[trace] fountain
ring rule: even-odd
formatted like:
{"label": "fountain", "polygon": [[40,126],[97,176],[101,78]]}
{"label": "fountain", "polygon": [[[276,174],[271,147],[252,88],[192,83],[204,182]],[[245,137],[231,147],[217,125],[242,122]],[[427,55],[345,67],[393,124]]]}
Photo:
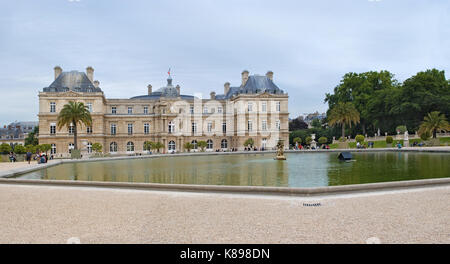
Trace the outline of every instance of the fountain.
{"label": "fountain", "polygon": [[286,157],[284,155],[284,147],[283,140],[281,139],[279,139],[277,145],[277,156],[274,158],[277,160],[286,160]]}

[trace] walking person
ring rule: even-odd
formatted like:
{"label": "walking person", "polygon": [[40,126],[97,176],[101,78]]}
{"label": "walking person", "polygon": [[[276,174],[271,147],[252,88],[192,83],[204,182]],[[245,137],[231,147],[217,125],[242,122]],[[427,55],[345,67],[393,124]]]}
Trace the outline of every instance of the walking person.
{"label": "walking person", "polygon": [[29,150],[26,154],[26,160],[28,163],[29,164],[30,164],[32,156],[32,154]]}

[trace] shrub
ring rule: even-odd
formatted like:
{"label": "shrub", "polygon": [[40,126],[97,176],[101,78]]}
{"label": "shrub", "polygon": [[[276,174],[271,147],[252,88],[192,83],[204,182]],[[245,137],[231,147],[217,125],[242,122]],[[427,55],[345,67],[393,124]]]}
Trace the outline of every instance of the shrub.
{"label": "shrub", "polygon": [[18,154],[22,154],[26,153],[26,150],[24,146],[20,145],[16,145],[14,148],[14,152]]}
{"label": "shrub", "polygon": [[188,142],[187,142],[184,144],[184,148],[188,151],[186,152],[190,152],[191,148],[192,150],[194,146],[192,143]]}
{"label": "shrub", "polygon": [[387,136],[386,139],[386,143],[388,144],[392,144],[393,140],[393,137],[391,136]]}
{"label": "shrub", "polygon": [[101,153],[102,151],[102,144],[98,143],[93,143],[92,148],[93,151],[97,153]]}
{"label": "shrub", "polygon": [[339,139],[340,142],[344,142],[348,139],[346,137],[342,137],[342,135]]}
{"label": "shrub", "polygon": [[320,144],[324,144],[327,143],[328,139],[325,137],[320,137],[318,140],[318,141]]}
{"label": "shrub", "polygon": [[307,137],[306,138],[305,143],[308,145],[310,145],[311,141],[312,143],[312,138],[313,137],[309,136]]}
{"label": "shrub", "polygon": [[4,143],[0,145],[0,153],[5,154],[9,154],[12,150],[11,146],[9,144],[5,143]]}
{"label": "shrub", "polygon": [[254,140],[251,138],[247,139],[244,143],[244,146],[247,147],[253,147],[254,143]]}
{"label": "shrub", "polygon": [[297,137],[293,139],[294,144],[295,143],[298,143],[300,145],[302,143],[302,139],[299,137]]}
{"label": "shrub", "polygon": [[362,135],[357,135],[355,138],[356,141],[360,143],[364,142],[365,137]]}
{"label": "shrub", "polygon": [[204,152],[206,147],[207,147],[207,142],[205,141],[198,141],[197,146],[198,144],[198,147],[202,150],[200,151]]}

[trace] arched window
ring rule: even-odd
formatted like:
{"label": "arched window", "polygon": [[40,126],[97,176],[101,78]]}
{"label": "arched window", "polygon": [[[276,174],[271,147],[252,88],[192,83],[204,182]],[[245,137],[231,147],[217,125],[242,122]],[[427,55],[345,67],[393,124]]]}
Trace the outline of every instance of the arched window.
{"label": "arched window", "polygon": [[227,141],[228,140],[224,139],[221,141],[221,147],[222,149],[226,149],[227,147]]}
{"label": "arched window", "polygon": [[198,149],[198,145],[197,140],[194,140],[190,143],[193,145],[193,149],[196,150]]}
{"label": "arched window", "polygon": [[168,150],[171,151],[175,151],[176,147],[176,145],[174,141],[170,141],[168,144]]}
{"label": "arched window", "polygon": [[213,141],[210,139],[208,139],[207,142],[207,149],[213,149]]}
{"label": "arched window", "polygon": [[132,142],[128,142],[127,145],[127,152],[133,152],[134,150],[134,143]]}
{"label": "arched window", "polygon": [[117,152],[118,148],[118,146],[116,142],[111,142],[110,145],[110,152]]}
{"label": "arched window", "polygon": [[93,143],[89,142],[87,144],[87,151],[88,153],[92,153],[92,144]]}

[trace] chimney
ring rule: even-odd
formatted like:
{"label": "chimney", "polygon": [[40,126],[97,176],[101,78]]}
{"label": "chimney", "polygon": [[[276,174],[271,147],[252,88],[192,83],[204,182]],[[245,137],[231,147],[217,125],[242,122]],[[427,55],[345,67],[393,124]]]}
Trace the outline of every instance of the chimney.
{"label": "chimney", "polygon": [[176,87],[178,94],[179,96],[180,94],[180,85],[177,85]]}
{"label": "chimney", "polygon": [[249,72],[246,70],[245,70],[241,73],[242,77],[242,85],[240,86],[244,86],[245,85],[247,81],[249,76]]}
{"label": "chimney", "polygon": [[59,66],[55,66],[54,69],[55,80],[56,80],[58,76],[62,73],[62,68]]}
{"label": "chimney", "polygon": [[216,96],[216,94],[214,91],[210,93],[210,96],[212,100],[215,100]]}
{"label": "chimney", "polygon": [[89,66],[86,68],[86,72],[88,79],[92,82],[93,82],[93,78],[94,70],[91,66]]}
{"label": "chimney", "polygon": [[147,86],[148,90],[148,94],[149,96],[152,92],[152,85],[150,84]]}
{"label": "chimney", "polygon": [[230,88],[230,83],[228,82],[227,81],[224,85],[224,93],[225,95],[229,92]]}
{"label": "chimney", "polygon": [[273,81],[273,72],[272,71],[268,71],[266,74],[266,77]]}
{"label": "chimney", "polygon": [[94,83],[94,87],[97,88],[99,87],[100,82],[97,80],[95,80]]}

